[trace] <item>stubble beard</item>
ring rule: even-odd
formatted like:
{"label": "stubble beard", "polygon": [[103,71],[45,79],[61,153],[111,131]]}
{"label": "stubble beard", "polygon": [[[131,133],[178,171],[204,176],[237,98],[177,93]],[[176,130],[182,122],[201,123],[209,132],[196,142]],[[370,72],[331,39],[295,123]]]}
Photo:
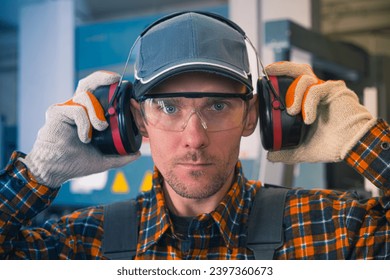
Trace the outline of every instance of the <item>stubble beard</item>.
{"label": "stubble beard", "polygon": [[[170,168],[164,179],[169,186],[180,196],[184,198],[197,200],[201,199],[205,199],[211,197],[219,191],[225,184],[229,176],[228,167],[217,166],[217,170],[220,171],[212,177],[203,171],[190,171],[187,176],[190,176],[194,183],[190,184],[183,183],[183,178],[178,177],[175,172],[175,165],[179,162],[183,162],[183,160],[175,160],[172,168]],[[218,163],[218,160],[212,157],[206,157],[201,156],[202,160],[208,162]],[[190,154],[190,153],[185,156],[186,159],[190,159],[195,162],[199,156],[198,154]],[[210,176],[209,180],[205,184],[201,185],[201,179],[207,177],[205,176]]]}

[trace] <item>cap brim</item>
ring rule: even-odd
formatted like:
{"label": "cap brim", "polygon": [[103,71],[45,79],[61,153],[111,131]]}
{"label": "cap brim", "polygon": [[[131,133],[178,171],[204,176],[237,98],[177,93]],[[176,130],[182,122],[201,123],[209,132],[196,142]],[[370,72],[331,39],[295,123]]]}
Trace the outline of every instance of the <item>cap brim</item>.
{"label": "cap brim", "polygon": [[169,78],[182,73],[195,72],[206,72],[224,76],[232,79],[237,81],[241,83],[247,87],[248,91],[253,91],[253,88],[250,74],[241,72],[228,65],[224,65],[220,62],[210,61],[195,62],[184,62],[180,64],[175,63],[175,65],[171,67],[167,66],[157,74],[152,77],[142,78],[137,77],[137,72],[135,75],[136,80],[134,86],[135,98],[138,99],[146,94],[153,88]]}

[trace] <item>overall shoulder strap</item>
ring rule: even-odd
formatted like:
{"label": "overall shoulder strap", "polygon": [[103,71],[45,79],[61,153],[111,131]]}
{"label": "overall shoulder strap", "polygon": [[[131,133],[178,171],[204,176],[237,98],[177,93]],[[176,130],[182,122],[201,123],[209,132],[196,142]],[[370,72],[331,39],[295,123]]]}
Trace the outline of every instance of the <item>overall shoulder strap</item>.
{"label": "overall shoulder strap", "polygon": [[283,245],[284,239],[284,234],[283,223],[285,203],[286,196],[289,188],[265,184],[263,187],[258,190],[251,211],[249,218],[247,247],[252,250],[255,256],[255,259],[262,260],[268,260],[273,259],[275,251]]}
{"label": "overall shoulder strap", "polygon": [[104,229],[104,236],[102,244],[103,255],[110,259],[117,260],[133,259],[136,254],[138,235],[138,228],[137,205],[135,199],[130,199],[132,200],[121,201],[110,204],[104,206],[104,221],[103,225]]}

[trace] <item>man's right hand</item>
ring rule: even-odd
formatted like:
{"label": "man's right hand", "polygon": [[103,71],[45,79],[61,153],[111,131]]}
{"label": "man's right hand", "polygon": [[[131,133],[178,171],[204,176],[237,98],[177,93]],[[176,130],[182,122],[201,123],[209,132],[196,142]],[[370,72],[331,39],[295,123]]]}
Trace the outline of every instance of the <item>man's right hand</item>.
{"label": "man's right hand", "polygon": [[98,71],[79,81],[74,97],[66,102],[61,104],[52,105],[46,113],[46,122],[39,132],[36,140],[30,153],[22,160],[27,166],[37,182],[50,187],[58,187],[67,180],[100,172],[113,168],[122,166],[138,158],[139,152],[133,155],[124,156],[108,155],[104,155],[92,145],[90,143],[92,136],[92,128],[101,131],[107,128],[108,124],[104,116],[104,111],[97,99],[93,94],[94,90],[101,86],[113,84],[119,81],[120,77],[117,73],[103,71]]}

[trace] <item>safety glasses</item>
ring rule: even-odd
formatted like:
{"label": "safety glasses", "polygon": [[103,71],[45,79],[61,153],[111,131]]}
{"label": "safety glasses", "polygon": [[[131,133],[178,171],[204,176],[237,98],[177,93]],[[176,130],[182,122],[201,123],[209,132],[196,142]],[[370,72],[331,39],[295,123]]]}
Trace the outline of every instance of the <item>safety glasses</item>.
{"label": "safety glasses", "polygon": [[187,126],[192,116],[198,117],[203,128],[211,132],[228,130],[240,126],[244,121],[246,114],[248,101],[253,97],[253,93],[226,93],[194,92],[187,92],[185,93],[169,93],[149,94],[144,96],[145,98],[140,102],[142,114],[147,124],[161,130],[170,131],[183,131]]}

